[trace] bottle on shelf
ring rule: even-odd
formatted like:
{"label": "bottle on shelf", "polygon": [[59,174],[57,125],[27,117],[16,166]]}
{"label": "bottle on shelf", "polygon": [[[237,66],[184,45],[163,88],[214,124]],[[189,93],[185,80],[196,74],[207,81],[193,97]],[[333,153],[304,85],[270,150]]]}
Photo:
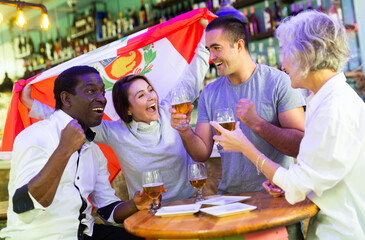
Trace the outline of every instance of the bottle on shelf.
{"label": "bottle on shelf", "polygon": [[87,28],[91,29],[94,29],[95,27],[95,18],[94,11],[89,11],[87,17],[87,23],[89,27]]}
{"label": "bottle on shelf", "polygon": [[256,46],[254,42],[251,42],[249,48],[250,56],[252,60],[256,63],[257,63],[258,58],[257,60]]}
{"label": "bottle on shelf", "polygon": [[303,2],[301,1],[299,1],[298,4],[298,9],[297,14],[303,11],[304,10],[303,6]]}
{"label": "bottle on shelf", "polygon": [[257,61],[260,65],[261,64],[267,65],[268,63],[268,59],[267,54],[264,50],[264,46],[263,42],[260,42],[259,44],[259,48]]}
{"label": "bottle on shelf", "polygon": [[292,3],[291,6],[291,15],[293,16],[297,15],[298,11],[297,13],[297,7],[295,3]]}
{"label": "bottle on shelf", "polygon": [[116,22],[117,30],[118,37],[119,39],[123,37],[123,35],[124,21],[123,14],[120,10],[119,15],[119,17]]}
{"label": "bottle on shelf", "polygon": [[268,44],[267,51],[269,65],[273,67],[278,68],[277,62],[277,58],[276,49],[273,43],[273,39],[271,36],[268,40]]}
{"label": "bottle on shelf", "polygon": [[184,13],[183,10],[183,6],[182,8],[183,2],[178,2],[176,5],[176,16],[180,15]]}
{"label": "bottle on shelf", "polygon": [[274,12],[275,10],[274,17],[274,25],[275,29],[278,27],[282,19],[282,12],[279,10],[281,9],[279,5],[278,6],[278,1],[275,1],[274,4]]}
{"label": "bottle on shelf", "polygon": [[[245,24],[246,31],[249,37],[250,35],[250,30],[249,23]],[[243,13],[247,20],[248,19],[249,19],[248,15],[248,11],[245,7],[243,10]]]}
{"label": "bottle on shelf", "polygon": [[131,21],[133,28],[133,29],[138,26],[138,20],[139,22],[138,18],[139,18],[137,13],[136,8],[134,5],[132,8],[131,16],[130,14],[132,21]]}
{"label": "bottle on shelf", "polygon": [[182,14],[187,12],[191,10],[188,10],[188,8],[185,3],[185,1],[182,1],[181,4],[181,12]]}
{"label": "bottle on shelf", "polygon": [[152,20],[151,7],[151,5],[150,0],[145,0],[144,2],[146,14],[146,22],[148,22]]}
{"label": "bottle on shelf", "polygon": [[213,11],[213,5],[212,0],[207,0],[206,3],[206,7],[211,11]]}
{"label": "bottle on shelf", "polygon": [[198,8],[202,8],[205,7],[206,9],[207,5],[205,0],[202,0],[200,1],[198,6],[200,7]]}
{"label": "bottle on shelf", "polygon": [[39,56],[40,56],[38,64],[39,65],[45,64],[46,60],[46,46],[42,38],[39,46]]}
{"label": "bottle on shelf", "polygon": [[147,22],[146,13],[146,9],[144,3],[144,1],[142,0],[140,1],[141,5],[139,13],[139,24],[142,25],[146,23]]}
{"label": "bottle on shelf", "polygon": [[194,0],[193,7],[192,5],[193,9],[198,9],[199,7],[199,0]]}
{"label": "bottle on shelf", "polygon": [[311,0],[307,0],[307,10],[313,9],[312,8]]}
{"label": "bottle on shelf", "polygon": [[61,38],[59,29],[57,26],[57,34],[54,44],[54,50],[53,57],[54,55],[54,60],[57,60],[61,58]]}
{"label": "bottle on shelf", "polygon": [[75,57],[76,53],[75,54],[75,49],[73,48],[73,44],[70,36],[68,36],[66,37],[67,47],[67,57],[70,58]]}
{"label": "bottle on shelf", "polygon": [[317,0],[317,11],[325,13],[325,11],[323,7],[322,6],[322,0]]}
{"label": "bottle on shelf", "polygon": [[284,19],[289,16],[289,12],[288,5],[287,4],[283,4],[281,11],[282,19]]}
{"label": "bottle on shelf", "polygon": [[18,42],[18,55],[21,56],[24,54],[25,54],[25,39],[23,35],[21,35],[20,37],[19,35]]}
{"label": "bottle on shelf", "polygon": [[263,14],[264,16],[264,21],[265,31],[268,32],[272,31],[274,28],[273,19],[271,10],[269,6],[269,1],[267,0],[265,0],[265,9]]}
{"label": "bottle on shelf", "polygon": [[45,49],[47,58],[48,59],[51,61],[55,58],[53,58],[54,49],[54,45],[53,40],[51,36],[51,34],[49,34],[48,37],[48,41],[46,43],[46,51]]}
{"label": "bottle on shelf", "polygon": [[34,49],[34,44],[32,39],[29,35],[28,40],[29,52],[30,54],[34,54],[35,50]]}
{"label": "bottle on shelf", "polygon": [[258,20],[255,14],[255,9],[253,5],[252,7],[251,5],[250,10],[249,24],[250,34],[251,36],[255,36],[255,35],[259,34],[260,31],[259,28]]}
{"label": "bottle on shelf", "polygon": [[108,20],[105,16],[103,19],[102,30],[102,39],[104,39],[108,37],[107,26]]}
{"label": "bottle on shelf", "polygon": [[186,12],[190,11],[194,9],[195,9],[190,0],[187,0],[187,11]]}
{"label": "bottle on shelf", "polygon": [[212,5],[213,11],[214,11],[218,9],[220,5],[219,0],[214,0],[212,1]]}
{"label": "bottle on shelf", "polygon": [[331,3],[328,12],[329,15],[334,18],[340,21],[341,22],[343,21],[342,8],[340,3],[339,0],[331,0]]}
{"label": "bottle on shelf", "polygon": [[84,54],[88,52],[89,52],[89,42],[87,37],[85,37],[83,41],[83,45],[81,45],[81,49],[83,55]]}
{"label": "bottle on shelf", "polygon": [[107,37],[112,37],[113,35],[113,25],[114,25],[112,21],[112,16],[110,12],[108,12],[107,25]]}
{"label": "bottle on shelf", "polygon": [[177,6],[171,5],[171,16],[169,17],[173,18],[177,16],[178,15],[177,10]]}

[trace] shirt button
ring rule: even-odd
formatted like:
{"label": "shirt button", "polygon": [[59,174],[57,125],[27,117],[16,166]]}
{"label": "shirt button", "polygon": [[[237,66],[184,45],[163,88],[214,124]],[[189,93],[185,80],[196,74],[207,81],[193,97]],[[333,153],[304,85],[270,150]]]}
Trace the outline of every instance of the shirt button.
{"label": "shirt button", "polygon": [[78,181],[80,177],[78,175],[77,179]]}

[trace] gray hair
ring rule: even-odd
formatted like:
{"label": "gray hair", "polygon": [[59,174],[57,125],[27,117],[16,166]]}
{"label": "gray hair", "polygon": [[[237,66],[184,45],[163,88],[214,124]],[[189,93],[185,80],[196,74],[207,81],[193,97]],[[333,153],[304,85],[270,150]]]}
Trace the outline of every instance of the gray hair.
{"label": "gray hair", "polygon": [[289,17],[283,20],[275,32],[275,36],[278,38],[283,56],[287,58],[291,62],[295,64],[293,68],[297,73],[301,73],[302,76],[307,76],[309,72],[324,69],[330,69],[339,72],[347,61],[348,59],[350,50],[348,45],[346,31],[342,23],[326,14],[312,10],[302,12],[294,17]]}

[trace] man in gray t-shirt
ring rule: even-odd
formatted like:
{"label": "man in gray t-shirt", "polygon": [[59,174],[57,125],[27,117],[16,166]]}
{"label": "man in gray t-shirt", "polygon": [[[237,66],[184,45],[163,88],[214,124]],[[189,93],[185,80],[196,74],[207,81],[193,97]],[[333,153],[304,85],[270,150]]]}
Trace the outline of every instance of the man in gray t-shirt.
{"label": "man in gray t-shirt", "polygon": [[[268,157],[283,165],[287,166],[298,153],[300,142],[304,134],[304,100],[299,91],[292,88],[289,77],[283,72],[264,65],[256,64],[251,60],[248,50],[247,36],[244,25],[238,20],[228,16],[222,16],[212,21],[206,29],[206,46],[210,53],[210,60],[216,64],[218,72],[221,77],[204,88],[200,97],[198,105],[198,119],[195,132],[189,127],[177,128],[187,150],[194,161],[203,162],[209,159],[213,145],[213,134],[216,134],[215,129],[210,126],[209,121],[213,121],[214,110],[220,108],[231,108],[236,114],[236,121],[240,121],[240,126],[242,130],[255,146]],[[222,162],[222,179],[218,188],[219,193],[231,193],[255,191],[262,191],[265,189],[260,185],[266,180],[262,174],[258,175],[255,167],[243,154],[235,152],[221,152]],[[176,114],[174,110],[170,109],[172,116],[171,125],[175,127],[180,124],[181,118],[189,118],[190,114]]]}

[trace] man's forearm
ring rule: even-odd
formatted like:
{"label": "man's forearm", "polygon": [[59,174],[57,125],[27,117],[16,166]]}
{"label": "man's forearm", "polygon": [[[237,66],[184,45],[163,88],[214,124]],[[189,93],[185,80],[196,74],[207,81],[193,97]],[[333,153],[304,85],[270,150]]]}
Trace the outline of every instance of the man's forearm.
{"label": "man's forearm", "polygon": [[66,151],[61,148],[57,148],[50,158],[47,163],[37,175],[29,181],[28,185],[28,189],[31,194],[41,205],[45,207],[49,206],[52,202],[54,198],[56,192],[61,178],[65,168],[72,153]]}
{"label": "man's forearm", "polygon": [[297,157],[299,150],[300,143],[304,135],[304,132],[298,129],[282,128],[275,126],[268,122],[264,120],[254,129],[257,134],[263,138],[272,145],[278,150],[284,154],[289,155],[287,156]]}

